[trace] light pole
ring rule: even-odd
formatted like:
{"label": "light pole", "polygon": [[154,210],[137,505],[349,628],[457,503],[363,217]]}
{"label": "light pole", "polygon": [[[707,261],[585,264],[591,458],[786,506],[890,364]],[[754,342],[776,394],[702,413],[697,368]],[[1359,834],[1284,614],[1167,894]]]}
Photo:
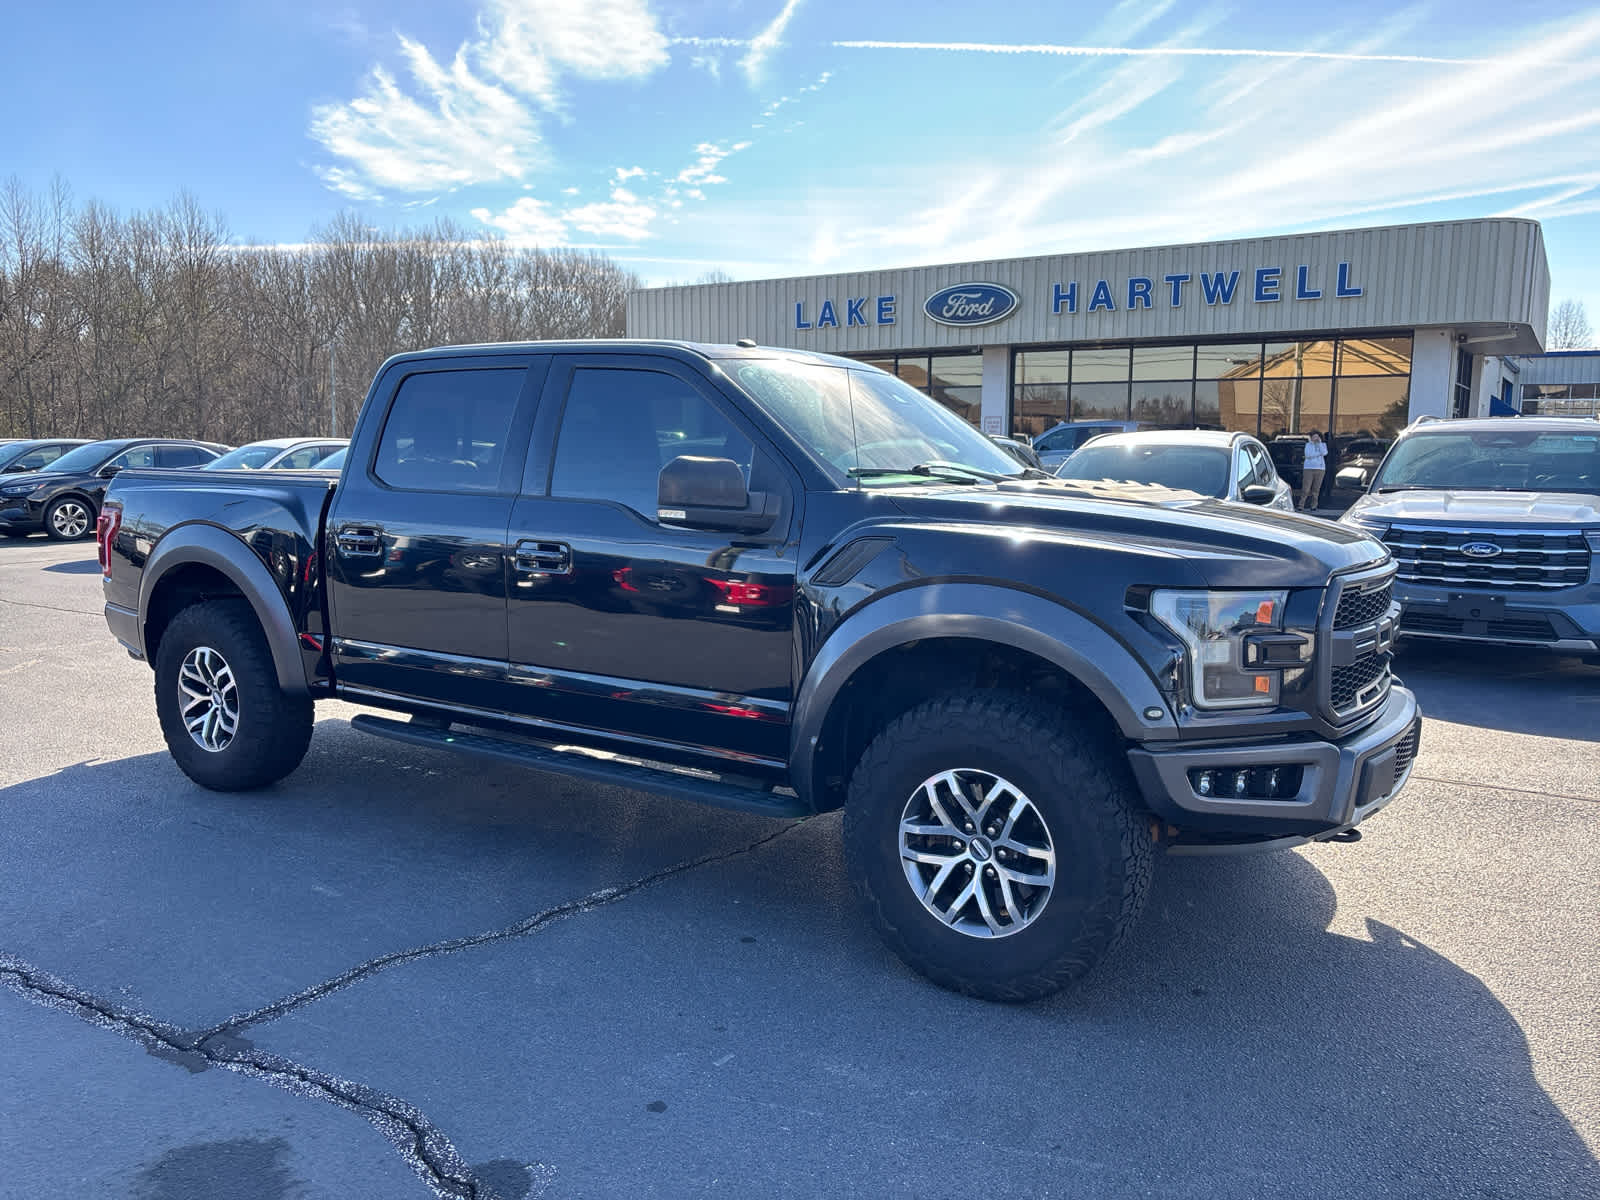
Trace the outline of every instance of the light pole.
{"label": "light pole", "polygon": [[338,426],[336,380],[336,360],[337,336],[330,341],[330,437],[336,438],[338,434]]}

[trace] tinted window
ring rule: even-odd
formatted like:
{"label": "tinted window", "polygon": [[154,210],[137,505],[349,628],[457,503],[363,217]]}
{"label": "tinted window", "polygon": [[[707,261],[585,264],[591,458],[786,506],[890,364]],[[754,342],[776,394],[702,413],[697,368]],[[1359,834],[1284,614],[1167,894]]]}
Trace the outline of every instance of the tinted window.
{"label": "tinted window", "polygon": [[52,445],[31,450],[8,465],[6,469],[20,471],[37,470],[55,462],[67,447]]}
{"label": "tinted window", "polygon": [[675,457],[689,455],[731,459],[743,468],[748,485],[753,454],[752,443],[700,393],[677,377],[658,371],[582,367],[574,372],[556,448],[551,491],[556,496],[617,501],[654,520],[656,512],[660,469]]}
{"label": "tinted window", "polygon": [[274,465],[279,469],[309,469],[337,448],[324,445],[312,445],[298,448],[288,454]]}
{"label": "tinted window", "polygon": [[176,468],[196,466],[204,462],[209,462],[214,456],[200,447],[188,446],[162,446],[157,449],[157,465],[163,468]]}
{"label": "tinted window", "polygon": [[400,488],[429,491],[491,491],[499,489],[511,428],[524,380],[525,368],[510,369],[455,370],[414,373],[403,380],[387,416],[373,472],[385,482]]}
{"label": "tinted window", "polygon": [[108,464],[122,469],[139,468],[149,468],[156,465],[155,446],[141,446],[130,449],[119,455]]}
{"label": "tinted window", "polygon": [[1085,446],[1068,459],[1057,472],[1058,477],[1069,479],[1138,482],[1197,492],[1204,495],[1225,496],[1228,488],[1229,452],[1220,447],[1164,442],[1111,442],[1099,441]]}

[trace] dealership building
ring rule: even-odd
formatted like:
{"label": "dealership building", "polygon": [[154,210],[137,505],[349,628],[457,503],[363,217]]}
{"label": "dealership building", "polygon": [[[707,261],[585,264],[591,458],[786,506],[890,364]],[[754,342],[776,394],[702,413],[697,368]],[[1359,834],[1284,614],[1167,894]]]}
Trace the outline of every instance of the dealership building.
{"label": "dealership building", "polygon": [[628,297],[628,335],[726,343],[749,337],[761,344],[836,353],[872,362],[926,391],[985,432],[1032,436],[1063,420],[1113,419],[1246,430],[1268,438],[1312,430],[1387,436],[1419,416],[1476,416],[1516,405],[1520,356],[1542,352],[1550,277],[1539,224],[1524,219],[1482,219],[864,272],[639,290]]}

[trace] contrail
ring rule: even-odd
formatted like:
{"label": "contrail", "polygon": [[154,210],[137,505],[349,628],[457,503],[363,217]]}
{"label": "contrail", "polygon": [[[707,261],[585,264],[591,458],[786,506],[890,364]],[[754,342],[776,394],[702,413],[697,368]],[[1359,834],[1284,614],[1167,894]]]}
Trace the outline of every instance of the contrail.
{"label": "contrail", "polygon": [[961,52],[972,52],[1008,55],[1047,55],[1071,57],[1226,57],[1328,60],[1350,62],[1390,62],[1437,65],[1485,65],[1495,60],[1396,54],[1370,54],[1331,51],[1230,48],[1081,46],[1050,44],[1009,44],[962,42],[920,42],[857,40],[831,42],[834,48]]}

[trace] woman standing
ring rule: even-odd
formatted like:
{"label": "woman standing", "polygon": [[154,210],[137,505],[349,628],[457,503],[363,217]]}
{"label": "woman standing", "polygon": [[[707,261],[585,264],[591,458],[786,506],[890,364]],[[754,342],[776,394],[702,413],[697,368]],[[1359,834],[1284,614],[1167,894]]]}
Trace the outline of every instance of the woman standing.
{"label": "woman standing", "polygon": [[1309,435],[1304,450],[1301,493],[1299,508],[1304,511],[1314,511],[1317,506],[1325,471],[1327,449],[1319,431],[1312,430]]}

